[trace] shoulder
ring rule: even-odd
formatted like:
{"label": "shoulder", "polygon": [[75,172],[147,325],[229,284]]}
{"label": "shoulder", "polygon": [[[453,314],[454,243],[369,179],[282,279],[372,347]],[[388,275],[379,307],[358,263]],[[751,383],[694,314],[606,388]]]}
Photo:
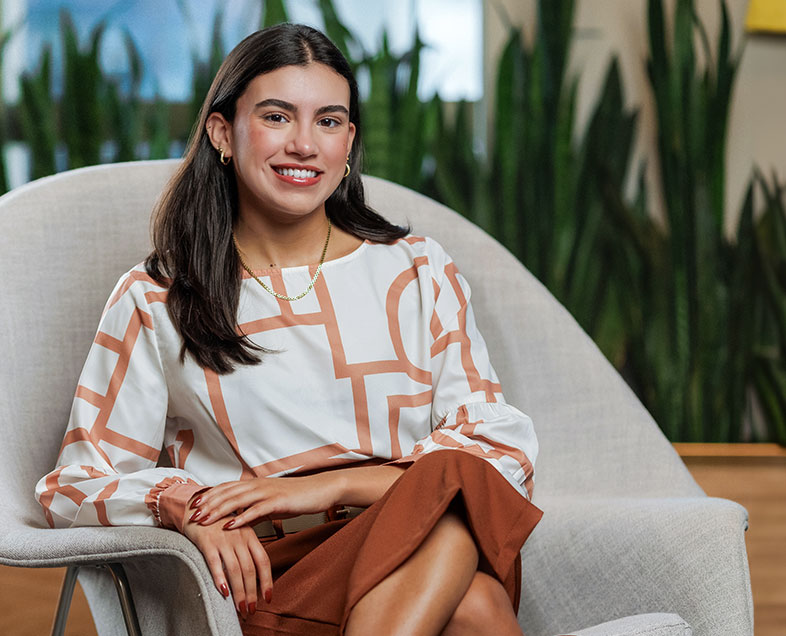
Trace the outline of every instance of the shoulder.
{"label": "shoulder", "polygon": [[387,259],[398,261],[403,265],[419,267],[427,266],[435,278],[442,278],[446,267],[450,265],[453,261],[441,244],[431,237],[410,234],[389,244],[379,243],[370,243],[369,248],[371,253]]}
{"label": "shoulder", "polygon": [[125,273],[120,277],[108,299],[103,312],[105,316],[117,307],[122,307],[126,309],[133,307],[146,309],[154,302],[166,302],[167,280],[160,282],[151,277],[146,270],[144,263],[140,263]]}

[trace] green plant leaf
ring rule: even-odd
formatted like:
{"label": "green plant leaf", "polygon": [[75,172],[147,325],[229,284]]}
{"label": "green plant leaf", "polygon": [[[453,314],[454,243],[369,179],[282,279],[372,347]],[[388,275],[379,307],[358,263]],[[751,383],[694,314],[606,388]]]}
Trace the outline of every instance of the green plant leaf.
{"label": "green plant leaf", "polygon": [[325,27],[325,33],[328,37],[341,51],[344,56],[351,62],[356,58],[352,54],[354,50],[360,58],[364,57],[363,47],[360,42],[351,32],[340,19],[334,5],[333,0],[319,0],[319,6]]}
{"label": "green plant leaf", "polygon": [[367,172],[375,176],[390,178],[393,170],[391,156],[395,86],[395,73],[398,63],[389,48],[386,32],[383,36],[381,49],[375,56],[366,60],[363,65],[368,69],[370,81],[370,90],[369,97],[363,105],[366,135],[365,140],[367,155]]}
{"label": "green plant leaf", "polygon": [[39,68],[36,74],[24,73],[20,79],[21,99],[21,126],[24,139],[30,149],[32,160],[32,178],[35,179],[55,173],[55,149],[57,141],[55,105],[51,95],[51,47],[45,46],[42,52]]}
{"label": "green plant leaf", "polygon": [[62,135],[67,147],[69,169],[100,163],[100,148],[105,127],[101,102],[104,85],[104,78],[99,62],[99,51],[105,24],[99,23],[92,29],[87,46],[84,50],[80,47],[76,30],[72,18],[66,10],[60,12],[60,34],[63,47],[64,85],[61,107],[62,118],[60,122]]}
{"label": "green plant leaf", "polygon": [[263,28],[275,25],[281,23],[289,22],[288,14],[284,0],[264,0],[264,6],[262,14],[261,27]]}
{"label": "green plant leaf", "polygon": [[[5,156],[5,150],[8,139],[7,119],[5,99],[3,93],[4,80],[2,64],[0,64],[0,196],[7,191],[9,186]],[[20,23],[7,28],[0,32],[0,60],[3,60],[3,52],[20,27]]]}
{"label": "green plant leaf", "polygon": [[158,95],[154,102],[147,119],[147,125],[149,132],[149,159],[164,159],[169,158],[169,149],[171,141],[171,129],[169,120],[170,114],[170,106]]}
{"label": "green plant leaf", "polygon": [[756,360],[754,375],[754,386],[760,405],[768,423],[771,436],[773,440],[781,444],[786,444],[786,370],[783,365],[776,362],[766,355],[759,355]]}
{"label": "green plant leaf", "polygon": [[524,136],[524,125],[526,109],[524,90],[527,61],[522,46],[520,31],[511,26],[508,39],[499,62],[496,85],[494,146],[492,158],[494,181],[493,189],[498,193],[497,216],[496,226],[499,240],[521,258],[521,249],[525,246],[518,244],[518,236],[526,222],[519,211],[520,207],[523,165],[526,155]]}

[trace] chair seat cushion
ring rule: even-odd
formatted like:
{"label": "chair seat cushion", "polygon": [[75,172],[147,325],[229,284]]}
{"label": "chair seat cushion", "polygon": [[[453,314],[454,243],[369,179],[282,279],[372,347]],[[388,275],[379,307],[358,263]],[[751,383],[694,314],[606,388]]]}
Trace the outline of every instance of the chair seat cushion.
{"label": "chair seat cushion", "polygon": [[676,614],[662,613],[650,613],[625,617],[581,630],[576,632],[571,632],[570,636],[690,636],[692,632],[691,626]]}

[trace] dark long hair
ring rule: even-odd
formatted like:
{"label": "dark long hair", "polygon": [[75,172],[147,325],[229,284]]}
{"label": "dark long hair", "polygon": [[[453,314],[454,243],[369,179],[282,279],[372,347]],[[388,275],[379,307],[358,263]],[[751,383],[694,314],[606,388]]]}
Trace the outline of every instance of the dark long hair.
{"label": "dark long hair", "polygon": [[233,224],[238,215],[238,194],[234,170],[221,164],[205,130],[207,118],[215,111],[230,122],[234,121],[237,100],[255,77],[289,65],[305,66],[315,62],[327,65],[347,80],[350,90],[350,119],[356,130],[349,161],[351,171],[325,203],[326,213],[333,224],[359,238],[388,244],[408,233],[409,229],[393,225],[367,206],[361,179],[362,143],[357,84],[348,63],[336,46],[319,31],[303,25],[282,24],[253,33],[237,45],[223,62],[210,88],[193,131],[183,163],[168,185],[154,211],[152,237],[154,249],[144,263],[149,276],[168,286],[167,304],[170,317],[183,339],[181,362],[189,352],[200,365],[220,373],[228,373],[238,364],[255,364],[261,362],[261,354],[272,352],[255,344],[238,330],[236,317],[241,285],[240,263],[232,239]]}

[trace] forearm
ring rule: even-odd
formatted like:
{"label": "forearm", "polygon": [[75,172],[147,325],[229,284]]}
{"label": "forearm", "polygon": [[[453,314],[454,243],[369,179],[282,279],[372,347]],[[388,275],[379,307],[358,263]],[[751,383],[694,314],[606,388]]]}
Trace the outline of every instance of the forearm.
{"label": "forearm", "polygon": [[406,469],[397,465],[388,465],[340,469],[301,476],[270,478],[265,477],[229,482],[212,487],[191,497],[182,520],[184,527],[189,522],[197,522],[201,525],[210,525],[232,513],[237,515],[227,527],[254,523],[261,519],[291,517],[322,512],[334,506],[346,506],[367,507],[379,500]]}
{"label": "forearm", "polygon": [[389,465],[391,466],[371,466],[341,469],[325,473],[335,480],[336,494],[336,502],[340,505],[363,507],[367,507],[378,501],[400,476],[405,471],[405,467]]}

